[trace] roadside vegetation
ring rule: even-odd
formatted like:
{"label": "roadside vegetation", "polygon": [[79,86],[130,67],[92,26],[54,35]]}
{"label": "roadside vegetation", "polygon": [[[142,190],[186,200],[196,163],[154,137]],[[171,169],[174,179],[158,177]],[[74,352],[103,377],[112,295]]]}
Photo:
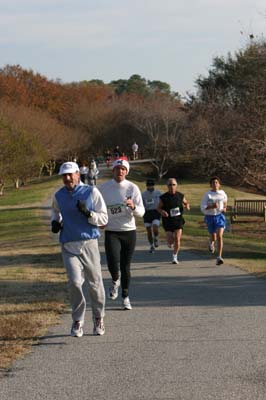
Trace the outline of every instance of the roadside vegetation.
{"label": "roadside vegetation", "polygon": [[[0,239],[1,243],[0,260],[0,342],[1,348],[0,371],[7,372],[13,361],[30,350],[32,345],[38,341],[39,337],[47,332],[48,327],[56,323],[59,319],[60,314],[67,310],[68,298],[65,272],[62,264],[60,251],[57,240],[50,232],[49,221],[50,214],[49,209],[52,193],[62,183],[58,177],[52,177],[33,181],[19,190],[12,187],[8,188],[7,195],[0,197],[0,222],[1,228]],[[266,225],[262,219],[241,219],[232,225],[231,231],[225,234],[225,248],[224,255],[226,262],[244,269],[255,274],[262,275],[266,274],[266,251],[265,247]],[[207,250],[208,236],[199,207],[200,201],[203,194],[208,188],[208,182],[180,180],[179,190],[185,194],[191,205],[191,211],[186,213],[186,223],[183,236],[182,247],[211,258]],[[145,190],[145,174],[147,170],[147,166],[136,169],[131,169],[130,178],[139,186],[141,190]],[[226,186],[222,186],[229,196],[229,206],[235,197],[248,198],[263,197]],[[165,181],[162,180],[155,186],[163,192],[166,191]],[[138,219],[138,233],[145,233],[142,219]],[[164,232],[160,227],[160,241],[164,242]],[[111,176],[110,170],[107,175]]]}
{"label": "roadside vegetation", "polygon": [[18,191],[12,187],[8,188],[8,195],[0,197],[0,224],[1,228],[0,237],[1,244],[0,259],[0,342],[1,348],[0,371],[4,371],[11,363],[15,359],[26,352],[30,351],[32,345],[39,337],[45,333],[48,327],[58,321],[58,315],[65,310],[66,290],[66,280],[60,257],[57,243],[53,240],[47,226],[49,217],[47,213],[52,191],[59,185],[59,178],[32,182]]}

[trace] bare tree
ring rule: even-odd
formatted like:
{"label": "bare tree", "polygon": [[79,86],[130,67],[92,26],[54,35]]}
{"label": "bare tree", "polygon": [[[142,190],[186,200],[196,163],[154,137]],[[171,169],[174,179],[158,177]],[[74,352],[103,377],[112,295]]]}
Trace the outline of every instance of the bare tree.
{"label": "bare tree", "polygon": [[178,158],[183,156],[184,144],[185,139],[184,135],[186,123],[186,115],[184,106],[178,101],[168,96],[159,95],[151,98],[142,103],[140,102],[131,105],[132,114],[131,121],[141,134],[145,135],[146,145],[146,152],[151,159],[152,164],[155,168],[159,178],[163,177],[168,171],[170,166],[179,159]]}

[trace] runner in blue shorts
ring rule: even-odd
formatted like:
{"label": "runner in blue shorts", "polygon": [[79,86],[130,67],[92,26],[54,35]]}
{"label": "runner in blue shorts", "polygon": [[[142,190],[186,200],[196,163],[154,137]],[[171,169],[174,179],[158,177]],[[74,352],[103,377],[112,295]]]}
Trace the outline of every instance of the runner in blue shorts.
{"label": "runner in blue shorts", "polygon": [[205,216],[204,220],[207,225],[208,231],[210,235],[209,246],[209,250],[213,255],[215,252],[215,248],[216,240],[218,245],[217,248],[218,256],[216,261],[216,265],[221,265],[224,261],[222,257],[223,245],[223,234],[225,229],[226,223],[225,215],[227,204],[227,196],[225,192],[220,189],[221,184],[220,177],[215,176],[210,179],[210,183],[211,189],[205,193],[202,199],[201,204],[201,210]]}

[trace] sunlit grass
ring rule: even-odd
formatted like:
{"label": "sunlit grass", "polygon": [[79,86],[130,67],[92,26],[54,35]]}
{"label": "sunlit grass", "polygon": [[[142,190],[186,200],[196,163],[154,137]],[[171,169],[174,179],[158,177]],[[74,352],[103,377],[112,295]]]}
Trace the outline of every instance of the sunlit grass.
{"label": "sunlit grass", "polygon": [[17,205],[19,206],[23,205],[24,206],[28,204],[36,203],[42,200],[48,199],[56,186],[60,186],[61,180],[59,176],[53,176],[55,177],[37,179],[30,181],[23,186],[18,189],[15,189],[14,185],[9,184],[4,191],[4,195],[0,197],[0,207],[8,205],[9,207]]}
{"label": "sunlit grass", "polygon": [[0,326],[1,348],[0,370],[8,367],[13,360],[31,349],[32,343],[45,333],[49,326],[56,323],[59,315],[64,308],[67,296],[66,283],[66,277],[58,247],[50,234],[48,210],[43,202],[51,198],[51,194],[60,183],[57,178],[38,182],[34,182],[26,188],[16,190],[12,188],[6,191],[5,196],[1,197],[0,204],[0,240],[1,244],[0,255]]}

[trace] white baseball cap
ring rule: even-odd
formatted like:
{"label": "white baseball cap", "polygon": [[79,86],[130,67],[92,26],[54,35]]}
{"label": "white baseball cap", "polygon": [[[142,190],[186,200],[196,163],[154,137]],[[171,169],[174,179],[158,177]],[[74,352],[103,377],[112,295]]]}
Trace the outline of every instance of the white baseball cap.
{"label": "white baseball cap", "polygon": [[68,174],[72,173],[79,172],[79,167],[77,163],[75,162],[65,162],[60,166],[59,175]]}
{"label": "white baseball cap", "polygon": [[129,171],[129,162],[127,160],[123,159],[118,159],[114,161],[113,164],[113,169],[118,166],[124,166],[127,170],[128,173]]}

